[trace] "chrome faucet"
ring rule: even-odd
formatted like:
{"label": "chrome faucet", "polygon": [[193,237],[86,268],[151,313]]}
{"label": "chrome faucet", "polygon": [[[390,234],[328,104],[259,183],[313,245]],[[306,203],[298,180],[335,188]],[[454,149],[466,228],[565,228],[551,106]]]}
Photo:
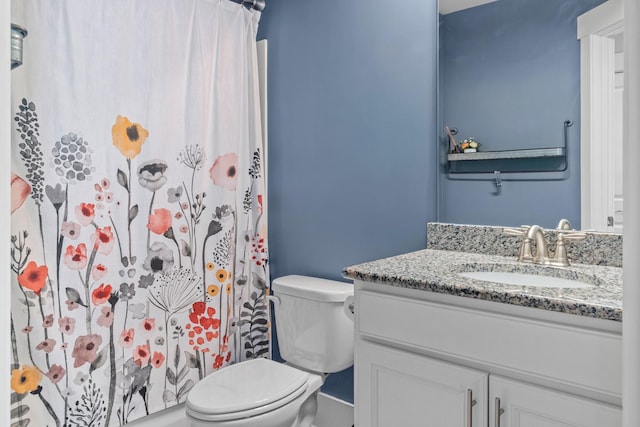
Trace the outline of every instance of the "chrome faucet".
{"label": "chrome faucet", "polygon": [[[532,262],[535,264],[546,264],[549,260],[548,244],[545,236],[541,227],[537,225],[533,225],[528,229],[526,238],[531,242],[535,238],[536,247],[536,251],[534,256],[532,253]],[[529,250],[531,253],[531,249],[529,246]]]}
{"label": "chrome faucet", "polygon": [[[582,240],[587,237],[585,233],[573,232],[566,232],[565,229],[557,234],[557,240],[555,252],[553,257],[549,256],[548,244],[542,228],[536,224],[531,226],[524,226],[519,229],[509,228],[504,229],[505,234],[522,238],[518,260],[519,262],[548,265],[565,267],[570,265],[568,258],[565,241],[574,240]],[[534,255],[531,244],[535,240],[536,249]]]}
{"label": "chrome faucet", "polygon": [[559,222],[556,228],[558,230],[571,230],[571,224],[568,219],[562,218]]}

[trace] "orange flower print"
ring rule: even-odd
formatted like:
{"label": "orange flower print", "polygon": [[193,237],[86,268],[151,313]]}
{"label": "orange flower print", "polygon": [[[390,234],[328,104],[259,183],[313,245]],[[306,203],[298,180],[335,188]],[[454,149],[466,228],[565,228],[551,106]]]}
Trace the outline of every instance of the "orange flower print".
{"label": "orange flower print", "polygon": [[156,368],[160,368],[165,360],[165,356],[160,352],[154,352],[153,357],[152,355],[151,361],[152,365]]}
{"label": "orange flower print", "polygon": [[21,206],[31,192],[31,186],[23,179],[14,173],[12,173],[11,182],[11,214]]}
{"label": "orange flower print", "polygon": [[36,367],[29,365],[24,365],[17,369],[12,370],[11,381],[11,389],[17,393],[22,394],[33,391],[37,389],[41,380],[42,376],[41,372]]}
{"label": "orange flower print", "polygon": [[216,276],[217,280],[221,283],[227,280],[228,275],[227,271],[223,269],[220,269],[216,271]]}
{"label": "orange flower print", "polygon": [[100,305],[108,301],[111,296],[112,286],[109,284],[105,285],[104,283],[97,288],[92,292],[92,301],[94,305]]}
{"label": "orange flower print", "polygon": [[212,284],[207,287],[207,294],[212,298],[218,295],[220,290],[219,286],[215,285],[216,284]]}
{"label": "orange flower print", "polygon": [[26,266],[22,273],[17,278],[19,284],[23,287],[33,291],[37,295],[39,296],[46,283],[48,273],[48,269],[45,265],[39,266],[33,261],[30,261]]}
{"label": "orange flower print", "polygon": [[76,247],[69,245],[66,249],[63,261],[68,268],[72,270],[80,270],[87,266],[87,251],[86,246],[83,242]]}
{"label": "orange flower print", "polygon": [[230,295],[232,291],[232,286],[231,282],[228,282],[225,286],[225,293],[228,295]]}
{"label": "orange flower print", "polygon": [[209,171],[210,177],[215,185],[231,191],[235,190],[237,182],[238,156],[234,153],[228,153],[218,157],[214,162]]}
{"label": "orange flower print", "polygon": [[153,214],[148,216],[148,221],[147,228],[154,233],[159,235],[163,235],[171,226],[172,222],[172,214],[170,210],[163,208],[153,210]]}
{"label": "orange flower print", "polygon": [[140,367],[147,364],[151,356],[150,352],[149,345],[145,344],[136,347],[133,354],[134,362]]}
{"label": "orange flower print", "polygon": [[95,233],[91,236],[91,240],[93,244],[95,250],[102,254],[107,255],[110,253],[114,246],[115,242],[114,236],[111,230],[111,226],[100,228],[96,228]]}
{"label": "orange flower print", "polygon": [[90,203],[81,203],[80,205],[76,206],[74,211],[77,220],[82,226],[86,226],[91,224],[95,216],[95,205]]}
{"label": "orange flower print", "polygon": [[115,123],[112,128],[112,133],[113,145],[128,159],[134,159],[141,151],[141,145],[145,142],[149,135],[149,132],[137,123],[133,123],[126,117],[118,115]]}
{"label": "orange flower print", "polygon": [[130,329],[122,331],[120,337],[119,341],[121,346],[124,348],[128,348],[132,346],[133,345],[134,337],[134,330],[135,329],[131,328]]}

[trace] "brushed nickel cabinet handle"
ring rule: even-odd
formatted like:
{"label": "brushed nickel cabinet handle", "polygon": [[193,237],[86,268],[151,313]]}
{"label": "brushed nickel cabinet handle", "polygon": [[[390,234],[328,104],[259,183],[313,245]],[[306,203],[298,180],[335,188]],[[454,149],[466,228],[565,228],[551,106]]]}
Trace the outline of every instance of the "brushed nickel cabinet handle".
{"label": "brushed nickel cabinet handle", "polygon": [[468,389],[467,392],[467,427],[472,427],[472,423],[473,415],[472,410],[473,406],[475,406],[477,402],[473,398],[473,393],[472,389]]}
{"label": "brushed nickel cabinet handle", "polygon": [[500,427],[500,419],[501,415],[505,412],[501,407],[501,403],[500,398],[496,397],[495,400],[495,406],[494,423],[495,427]]}

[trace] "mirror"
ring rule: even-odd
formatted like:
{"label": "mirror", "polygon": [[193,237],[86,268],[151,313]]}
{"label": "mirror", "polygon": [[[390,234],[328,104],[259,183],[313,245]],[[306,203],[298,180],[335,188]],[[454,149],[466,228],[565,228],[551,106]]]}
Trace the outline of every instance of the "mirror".
{"label": "mirror", "polygon": [[[568,218],[576,229],[581,227],[580,125],[581,115],[580,43],[577,37],[577,17],[602,4],[604,0],[440,0],[439,111],[440,130],[439,221],[458,223],[517,226],[523,224],[537,224],[550,228],[555,227],[560,218]],[[500,174],[500,186],[493,170],[507,169],[506,163],[513,164],[513,160],[500,160],[489,165],[489,170],[481,173],[451,173],[450,148],[444,126],[457,129],[456,141],[472,137],[480,143],[479,152],[557,148],[564,148],[564,156],[555,159],[561,162],[545,164],[549,159],[525,158],[514,172]],[[530,172],[530,166],[542,166],[545,172]],[[573,126],[565,128],[564,121],[571,121]],[[474,7],[456,10],[456,5]]]}

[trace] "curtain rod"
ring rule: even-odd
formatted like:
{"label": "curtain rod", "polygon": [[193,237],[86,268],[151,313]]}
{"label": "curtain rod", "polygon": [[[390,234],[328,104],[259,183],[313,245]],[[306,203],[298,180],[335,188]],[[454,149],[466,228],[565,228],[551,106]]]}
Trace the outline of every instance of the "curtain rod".
{"label": "curtain rod", "polygon": [[234,2],[242,5],[249,9],[254,9],[258,11],[263,11],[265,7],[266,3],[265,0],[230,0]]}

